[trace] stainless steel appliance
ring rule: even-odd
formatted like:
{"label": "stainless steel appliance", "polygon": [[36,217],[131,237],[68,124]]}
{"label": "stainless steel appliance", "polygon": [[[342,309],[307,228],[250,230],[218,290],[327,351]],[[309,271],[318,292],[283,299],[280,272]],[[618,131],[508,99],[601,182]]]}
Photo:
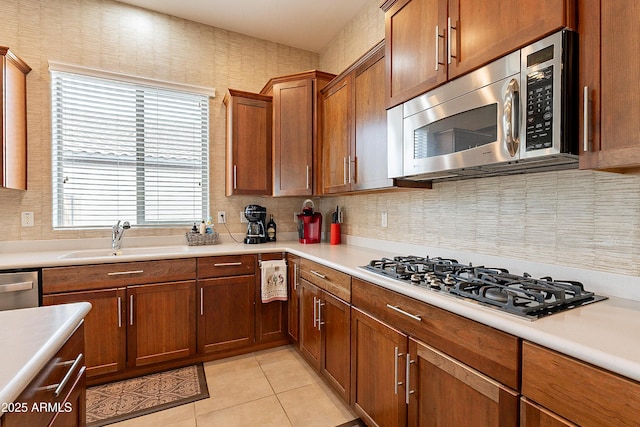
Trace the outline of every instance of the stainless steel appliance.
{"label": "stainless steel appliance", "polygon": [[266,208],[258,205],[247,205],[244,210],[244,217],[248,220],[246,236],[243,243],[250,244],[266,243],[266,232],[265,228],[266,212]]}
{"label": "stainless steel appliance", "polygon": [[572,31],[563,30],[495,61],[480,69],[388,110],[388,169],[390,178],[402,178],[410,180],[449,180],[517,173],[562,169],[577,167],[577,83],[575,62],[576,36]]}
{"label": "stainless steel appliance", "polygon": [[421,257],[417,256],[399,256],[392,259],[386,258],[371,261],[364,269],[398,280],[410,286],[415,286],[428,290],[469,300],[530,320],[606,299],[607,298],[585,290],[582,283],[569,280],[554,280],[550,277],[534,278],[527,274],[515,275],[502,268],[492,268],[462,264],[453,259]]}
{"label": "stainless steel appliance", "polygon": [[22,308],[37,307],[40,303],[40,295],[39,270],[17,270],[13,271],[0,273],[0,311]]}

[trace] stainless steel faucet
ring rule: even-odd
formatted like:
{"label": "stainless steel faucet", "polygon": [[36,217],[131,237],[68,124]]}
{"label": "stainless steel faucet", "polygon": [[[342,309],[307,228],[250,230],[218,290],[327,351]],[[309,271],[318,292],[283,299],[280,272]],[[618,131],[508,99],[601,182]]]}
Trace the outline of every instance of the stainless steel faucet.
{"label": "stainless steel faucet", "polygon": [[131,227],[128,221],[126,221],[120,225],[122,221],[118,220],[118,221],[112,228],[112,250],[117,251],[121,249],[122,242],[125,230],[130,229]]}

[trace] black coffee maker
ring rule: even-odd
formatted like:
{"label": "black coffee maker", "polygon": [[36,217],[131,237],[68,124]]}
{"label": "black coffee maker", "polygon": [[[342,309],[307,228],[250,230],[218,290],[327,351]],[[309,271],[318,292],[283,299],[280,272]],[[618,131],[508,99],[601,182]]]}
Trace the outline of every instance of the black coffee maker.
{"label": "black coffee maker", "polygon": [[247,231],[244,241],[245,244],[251,244],[266,243],[266,229],[265,225],[266,217],[266,208],[258,205],[247,205],[244,210],[244,217],[248,220]]}

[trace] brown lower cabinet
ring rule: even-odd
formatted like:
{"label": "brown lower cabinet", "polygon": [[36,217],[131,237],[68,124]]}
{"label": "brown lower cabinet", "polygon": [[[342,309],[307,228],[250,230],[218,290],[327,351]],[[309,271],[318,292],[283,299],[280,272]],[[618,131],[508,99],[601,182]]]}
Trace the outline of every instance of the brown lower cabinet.
{"label": "brown lower cabinet", "polygon": [[127,344],[128,354],[128,366],[132,368],[193,356],[196,352],[195,293],[195,280],[189,281],[132,286],[127,288],[128,308]]}
{"label": "brown lower cabinet", "polygon": [[350,394],[350,305],[304,279],[301,279],[299,284],[300,298],[300,350],[306,358],[327,380],[342,397],[345,401],[349,402]]}
{"label": "brown lower cabinet", "polygon": [[87,377],[118,373],[124,370],[126,365],[126,305],[126,287],[109,289],[78,292],[73,292],[51,295],[45,295],[41,298],[44,306],[78,302],[88,302],[92,304],[92,308],[85,318],[84,324],[86,345],[85,352],[85,361],[87,368]]}
{"label": "brown lower cabinet", "polygon": [[207,353],[247,347],[254,343],[254,330],[255,276],[242,275],[229,277],[198,280],[199,300],[198,331],[198,352]]}
{"label": "brown lower cabinet", "polygon": [[351,362],[352,370],[351,401],[355,410],[369,427],[377,426],[384,427],[398,427],[407,425],[407,412],[405,402],[404,380],[406,370],[404,369],[407,350],[407,335],[355,308],[351,308]]}
{"label": "brown lower cabinet", "polygon": [[529,342],[523,342],[522,351],[522,388],[521,427],[566,426],[576,425],[587,426],[638,426],[640,414],[640,383]]}
{"label": "brown lower cabinet", "polygon": [[[0,427],[6,427],[47,426],[66,427],[86,426],[86,371],[84,354],[85,344],[84,340],[85,336],[83,322],[75,331],[56,354],[43,368],[33,381],[28,385],[15,402],[26,406],[23,411],[0,414]],[[35,404],[39,409],[46,405],[47,410],[33,410]],[[52,383],[58,385],[59,389],[51,390]]]}
{"label": "brown lower cabinet", "polygon": [[517,384],[520,342],[517,338],[405,296],[357,279],[352,279],[352,402],[359,415],[371,426],[446,426],[471,425],[508,427],[518,424],[519,393],[496,378]]}
{"label": "brown lower cabinet", "polygon": [[299,338],[300,334],[299,330],[300,326],[300,292],[299,288],[300,278],[300,257],[289,254],[287,255],[288,271],[288,277],[289,295],[287,316],[288,320],[287,329],[287,334],[290,341],[295,344],[299,344]]}

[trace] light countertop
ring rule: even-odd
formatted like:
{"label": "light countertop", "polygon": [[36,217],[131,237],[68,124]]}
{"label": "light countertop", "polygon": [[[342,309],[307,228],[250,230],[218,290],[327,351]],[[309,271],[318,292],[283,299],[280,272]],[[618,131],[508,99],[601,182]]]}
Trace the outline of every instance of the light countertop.
{"label": "light countertop", "polygon": [[[518,260],[460,253],[434,248],[418,247],[364,239],[353,239],[347,244],[333,246],[325,243],[306,245],[293,241],[288,241],[256,245],[247,245],[240,243],[226,243],[210,246],[167,245],[162,249],[155,247],[145,254],[143,249],[132,251],[121,256],[109,257],[97,256],[89,251],[78,254],[75,250],[59,250],[0,253],[0,269],[90,264],[108,262],[123,262],[145,260],[248,253],[287,252],[310,259],[364,280],[425,302],[566,354],[633,379],[640,382],[640,334],[634,326],[640,324],[640,302],[637,297],[640,281],[636,278],[551,265],[544,265]],[[583,281],[586,289],[609,297],[609,299],[532,321],[525,320],[478,304],[432,291],[403,284],[359,268],[373,259],[402,254],[454,257],[461,262],[504,267],[517,274],[527,271],[535,277],[551,274],[561,278]]]}
{"label": "light countertop", "polygon": [[4,311],[0,311],[0,340],[2,351],[0,351],[0,404],[14,402],[28,385],[64,344],[92,307],[90,303],[74,303],[60,305]]}

